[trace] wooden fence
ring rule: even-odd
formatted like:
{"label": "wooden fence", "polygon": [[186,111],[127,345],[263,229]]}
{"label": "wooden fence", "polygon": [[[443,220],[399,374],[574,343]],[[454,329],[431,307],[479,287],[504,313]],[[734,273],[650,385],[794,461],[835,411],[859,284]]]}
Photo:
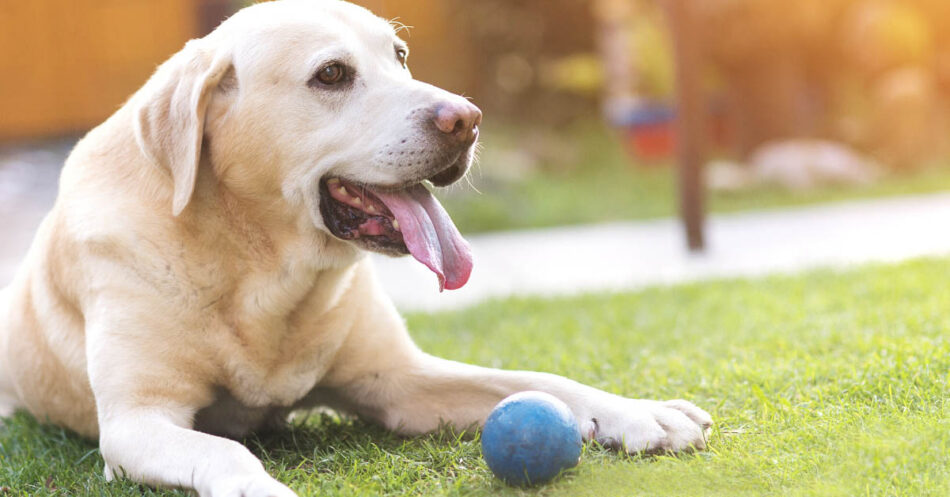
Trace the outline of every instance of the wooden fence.
{"label": "wooden fence", "polygon": [[[241,0],[2,0],[0,4],[0,141],[83,132],[109,116],[148,78],[158,64],[182,47],[187,40],[208,31],[231,9],[245,2]],[[447,4],[439,0],[356,0],[387,19],[399,16],[405,22],[416,26],[409,34],[412,50],[411,63],[416,75],[451,89],[462,90],[469,67],[464,63],[466,47],[451,32],[451,26],[442,19]]]}
{"label": "wooden fence", "polygon": [[153,72],[157,64],[176,51],[198,31],[198,11],[195,0],[11,0],[0,2],[0,140],[69,133],[85,130],[109,115]]}

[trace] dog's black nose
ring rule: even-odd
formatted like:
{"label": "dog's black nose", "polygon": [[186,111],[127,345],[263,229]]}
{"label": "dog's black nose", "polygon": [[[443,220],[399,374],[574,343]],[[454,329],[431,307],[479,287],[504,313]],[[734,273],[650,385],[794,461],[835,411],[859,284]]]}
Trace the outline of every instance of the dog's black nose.
{"label": "dog's black nose", "polygon": [[480,109],[466,100],[460,98],[456,100],[443,102],[436,105],[432,120],[438,130],[460,144],[474,142],[478,132],[478,126],[481,122],[482,114]]}

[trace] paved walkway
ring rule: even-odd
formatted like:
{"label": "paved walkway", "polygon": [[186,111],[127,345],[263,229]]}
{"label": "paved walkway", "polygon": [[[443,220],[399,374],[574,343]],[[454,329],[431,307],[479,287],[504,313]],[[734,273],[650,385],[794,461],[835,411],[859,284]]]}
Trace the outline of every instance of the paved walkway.
{"label": "paved walkway", "polygon": [[[713,216],[708,226],[709,249],[700,255],[686,253],[679,223],[674,220],[630,222],[469,236],[475,254],[475,268],[470,282],[460,290],[438,293],[436,279],[425,267],[410,258],[376,258],[381,280],[400,308],[408,311],[459,308],[491,298],[512,295],[561,295],[600,290],[629,289],[721,277],[750,276],[823,267],[837,267],[872,261],[893,261],[924,255],[950,254],[950,193],[863,201],[786,210]],[[29,244],[34,230],[54,200],[59,167],[73,142],[65,140],[43,150],[23,149],[0,150],[0,287],[8,282]]]}
{"label": "paved walkway", "polygon": [[66,156],[74,143],[74,139],[45,141],[41,146],[37,144],[0,148],[0,288],[7,284],[30,244],[33,234],[43,217],[53,204],[56,195],[59,173]]}
{"label": "paved walkway", "polygon": [[467,237],[473,246],[476,264],[470,282],[462,289],[439,294],[434,276],[424,267],[408,258],[396,259],[378,257],[377,264],[383,283],[402,310],[431,310],[463,307],[493,297],[516,295],[563,295],[602,290],[629,289],[722,277],[749,276],[791,272],[820,267],[839,267],[874,261],[888,262],[926,255],[950,254],[950,193],[872,200],[775,211],[712,216],[709,222],[707,252],[696,255],[687,252],[679,223],[674,220],[616,223]]}

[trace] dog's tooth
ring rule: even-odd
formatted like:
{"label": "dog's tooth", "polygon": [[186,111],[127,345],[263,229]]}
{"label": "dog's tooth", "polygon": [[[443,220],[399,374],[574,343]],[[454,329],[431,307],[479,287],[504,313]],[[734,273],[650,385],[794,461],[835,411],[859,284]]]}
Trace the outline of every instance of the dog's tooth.
{"label": "dog's tooth", "polygon": [[393,219],[392,221],[392,225],[395,231],[400,231],[399,224],[397,220]]}
{"label": "dog's tooth", "polygon": [[366,206],[366,211],[370,213],[375,214],[377,211],[374,205],[370,204]]}
{"label": "dog's tooth", "polygon": [[331,178],[327,180],[327,184],[334,187],[340,183],[340,182],[339,178]]}
{"label": "dog's tooth", "polygon": [[337,191],[342,195],[346,196],[350,196],[349,195],[345,187],[341,186],[340,186]]}
{"label": "dog's tooth", "polygon": [[357,205],[361,205],[362,203],[362,202],[361,198],[357,197],[353,197],[353,203]]}

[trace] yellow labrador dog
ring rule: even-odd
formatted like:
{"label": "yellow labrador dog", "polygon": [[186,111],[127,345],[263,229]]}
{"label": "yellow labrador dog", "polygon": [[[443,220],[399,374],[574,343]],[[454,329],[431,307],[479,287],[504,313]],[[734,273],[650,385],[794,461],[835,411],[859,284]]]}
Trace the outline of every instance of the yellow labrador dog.
{"label": "yellow labrador dog", "polygon": [[366,251],[410,255],[430,268],[446,290],[463,286],[473,265],[469,248],[425,184],[449,185],[467,173],[482,114],[468,100],[412,79],[406,66],[407,48],[388,23],[360,7],[335,0],[284,0],[246,8],[169,59],[123,107],[79,142],[64,166],[58,200],[41,226],[23,267],[0,296],[0,414],[19,408],[99,441],[108,477],[124,476],[146,484],[194,489],[202,496],[293,496],[293,492],[269,476],[255,457],[233,438],[286,418],[292,410],[329,406],[370,419],[402,434],[420,434],[446,424],[463,427],[482,422],[496,402],[514,392],[539,389],[563,399],[578,417],[584,436],[630,452],[703,448],[710,415],[688,402],[626,399],[550,374],[493,370],[427,356],[414,345],[393,305],[377,284]]}

